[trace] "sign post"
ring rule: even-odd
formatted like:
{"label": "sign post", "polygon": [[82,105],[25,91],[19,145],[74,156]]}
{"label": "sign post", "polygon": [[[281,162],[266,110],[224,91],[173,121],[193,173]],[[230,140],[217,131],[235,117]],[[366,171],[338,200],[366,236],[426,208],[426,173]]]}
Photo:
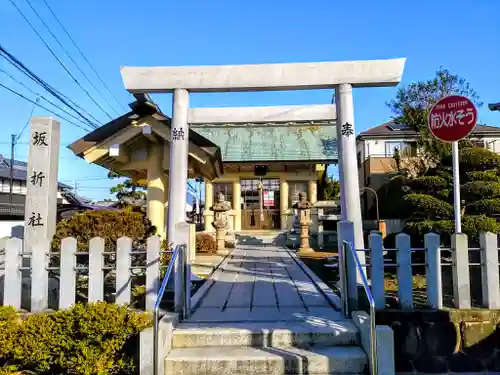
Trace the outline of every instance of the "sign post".
{"label": "sign post", "polygon": [[473,102],[466,97],[457,95],[451,95],[441,98],[431,109],[428,119],[428,126],[431,133],[438,140],[452,144],[453,191],[454,205],[455,233],[461,233],[461,211],[460,190],[459,167],[459,157],[458,142],[468,136],[474,130],[477,120],[477,110]]}

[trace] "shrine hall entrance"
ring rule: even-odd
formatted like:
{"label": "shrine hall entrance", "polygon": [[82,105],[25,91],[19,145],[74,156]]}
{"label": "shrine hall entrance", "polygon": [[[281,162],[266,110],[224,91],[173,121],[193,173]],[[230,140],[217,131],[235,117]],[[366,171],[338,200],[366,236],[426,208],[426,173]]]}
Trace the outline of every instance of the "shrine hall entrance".
{"label": "shrine hall entrance", "polygon": [[250,179],[246,180],[242,179],[240,182],[241,186],[241,211],[242,219],[241,226],[242,230],[280,230],[281,226],[280,215],[280,179]]}

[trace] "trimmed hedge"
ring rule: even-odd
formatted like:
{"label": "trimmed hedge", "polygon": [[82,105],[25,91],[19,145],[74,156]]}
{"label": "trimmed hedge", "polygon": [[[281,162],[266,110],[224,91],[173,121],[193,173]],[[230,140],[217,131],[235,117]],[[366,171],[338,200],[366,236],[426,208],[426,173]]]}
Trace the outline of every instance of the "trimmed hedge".
{"label": "trimmed hedge", "polygon": [[468,201],[474,201],[483,199],[487,198],[488,199],[494,198],[500,196],[500,182],[482,181],[472,181],[474,182],[469,182],[461,186],[462,197]]}
{"label": "trimmed hedge", "polygon": [[10,307],[0,307],[0,327],[10,329],[2,329],[0,335],[0,367],[4,372],[13,371],[31,371],[37,374],[66,374],[89,375],[132,374],[135,367],[133,357],[138,346],[137,337],[140,331],[152,325],[150,315],[133,312],[122,306],[100,302],[86,305],[77,304],[67,310],[29,315],[23,318]]}
{"label": "trimmed hedge", "polygon": [[467,172],[466,175],[467,179],[471,181],[476,181],[478,180],[485,181],[500,182],[500,177],[497,172],[496,170],[486,170],[484,171],[477,171]]}
{"label": "trimmed hedge", "polygon": [[448,203],[426,194],[408,194],[403,197],[403,202],[404,202],[408,217],[417,218],[424,218],[443,219],[451,217],[453,214],[453,206]]}
{"label": "trimmed hedge", "polygon": [[[447,246],[450,246],[450,237],[455,231],[455,225],[453,220],[422,220],[424,221],[412,222],[407,222],[403,231],[412,237],[412,245],[415,246],[422,245],[423,241],[423,235],[432,232],[439,234],[441,237],[441,242]],[[468,235],[470,240],[477,241],[479,237],[479,233],[484,232],[500,233],[500,225],[495,219],[482,215],[465,215],[462,219],[462,232]]]}
{"label": "trimmed hedge", "polygon": [[485,214],[490,216],[493,215],[500,215],[500,198],[493,198],[491,199],[485,199],[477,201],[467,206],[467,212],[473,214]]}
{"label": "trimmed hedge", "polygon": [[439,176],[422,176],[411,180],[410,184],[412,189],[426,193],[430,190],[435,191],[446,188],[449,182],[444,178]]}
{"label": "trimmed hedge", "polygon": [[478,170],[479,169],[484,170],[488,170],[500,167],[500,155],[486,149],[477,147],[472,147],[470,148],[465,148],[460,150],[459,155],[460,166],[463,170],[472,169]]}
{"label": "trimmed hedge", "polygon": [[98,236],[106,240],[105,251],[114,251],[116,248],[116,241],[123,236],[127,236],[133,239],[135,244],[145,244],[148,237],[157,233],[155,228],[143,212],[136,212],[131,209],[125,209],[123,210],[110,210],[88,211],[76,214],[69,219],[60,221],[57,225],[55,234],[53,238],[52,245],[53,251],[60,251],[61,240],[67,237],[73,237],[77,239],[78,245],[78,250],[82,252],[88,251],[89,240]]}

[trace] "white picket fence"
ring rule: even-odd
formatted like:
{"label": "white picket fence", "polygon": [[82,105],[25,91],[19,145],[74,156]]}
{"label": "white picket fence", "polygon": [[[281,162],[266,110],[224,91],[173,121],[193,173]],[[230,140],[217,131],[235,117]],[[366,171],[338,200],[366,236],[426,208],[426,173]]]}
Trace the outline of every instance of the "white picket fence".
{"label": "white picket fence", "polygon": [[[440,248],[440,236],[434,233],[426,234],[424,238],[424,248],[412,248],[410,242],[410,236],[402,233],[396,235],[396,249],[387,249],[383,247],[383,241],[380,233],[374,232],[369,235],[368,249],[356,249],[358,256],[370,275],[371,289],[377,308],[384,309],[386,297],[384,278],[387,267],[396,267],[398,287],[397,295],[402,309],[409,310],[414,308],[412,273],[412,266],[425,266],[426,292],[427,304],[430,308],[439,309],[443,308],[442,261],[442,251],[451,251],[451,264],[447,264],[452,270],[453,287],[452,296],[454,307],[460,309],[468,309],[472,308],[470,266],[480,266],[481,280],[482,307],[492,309],[500,309],[500,287],[498,245],[497,235],[492,233],[480,233],[480,248],[469,248],[467,236],[463,234],[456,234],[452,236],[451,248]],[[349,300],[357,302],[358,296],[356,287],[357,283],[356,267],[352,256],[347,256],[346,260],[347,276],[347,292]],[[354,232],[353,223],[343,221],[338,223],[339,245],[346,241],[354,244]],[[425,252],[425,262],[420,264],[412,263],[412,254],[416,252]],[[384,258],[384,253],[396,251],[396,262],[394,266],[388,264]],[[480,259],[479,263],[469,263],[469,252],[480,252]],[[368,253],[370,260],[368,264],[364,261]]]}
{"label": "white picket fence", "polygon": [[[157,236],[153,236],[147,239],[147,247],[134,248],[132,239],[128,237],[118,238],[116,245],[116,252],[105,252],[105,240],[98,237],[90,240],[88,252],[78,252],[76,238],[66,238],[62,240],[60,252],[51,252],[49,241],[36,244],[30,251],[23,251],[23,240],[16,238],[4,239],[4,248],[3,261],[0,261],[0,276],[3,280],[3,305],[9,305],[19,309],[28,285],[31,285],[31,312],[45,311],[49,306],[49,294],[57,294],[58,309],[68,308],[75,303],[77,281],[82,279],[82,274],[88,285],[88,291],[87,296],[88,302],[103,301],[105,296],[104,281],[105,272],[113,272],[115,283],[115,304],[130,304],[132,299],[132,277],[140,273],[145,276],[145,308],[148,312],[153,310],[159,287],[159,282],[162,266],[160,261],[161,255],[172,251],[161,250],[161,239]],[[50,266],[50,259],[58,258],[59,263],[58,267]],[[113,256],[113,266],[105,265],[105,258]],[[133,259],[138,260],[138,264],[132,264]],[[56,277],[50,277],[50,273],[55,273]]]}

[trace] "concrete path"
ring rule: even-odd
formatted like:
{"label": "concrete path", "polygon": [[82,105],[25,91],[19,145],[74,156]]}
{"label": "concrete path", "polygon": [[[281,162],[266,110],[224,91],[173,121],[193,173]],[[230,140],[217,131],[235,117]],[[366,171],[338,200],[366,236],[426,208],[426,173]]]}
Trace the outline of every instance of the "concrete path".
{"label": "concrete path", "polygon": [[214,273],[210,278],[214,281],[197,308],[187,322],[198,323],[207,322],[273,322],[327,320],[343,320],[342,312],[336,311],[302,268],[285,249],[279,247],[266,245],[254,246],[238,245]]}

